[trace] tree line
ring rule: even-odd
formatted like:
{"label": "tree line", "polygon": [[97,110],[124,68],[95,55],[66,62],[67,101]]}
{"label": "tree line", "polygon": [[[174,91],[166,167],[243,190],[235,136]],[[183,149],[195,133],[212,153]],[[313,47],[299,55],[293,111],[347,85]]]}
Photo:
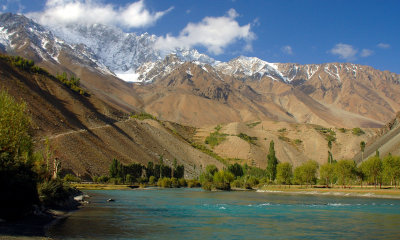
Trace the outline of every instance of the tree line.
{"label": "tree line", "polygon": [[379,151],[377,151],[375,156],[371,157],[357,165],[354,160],[344,159],[337,161],[328,156],[328,162],[320,166],[316,161],[310,160],[293,169],[293,164],[286,162],[279,162],[275,155],[274,144],[271,140],[269,152],[267,156],[267,166],[265,170],[247,165],[241,165],[237,163],[230,165],[225,169],[220,170],[214,165],[208,165],[200,176],[200,182],[203,188],[209,190],[228,190],[233,187],[238,188],[252,188],[261,185],[269,184],[290,185],[294,184],[299,185],[307,185],[311,186],[317,184],[324,185],[331,188],[334,185],[344,187],[357,184],[361,186],[370,185],[376,186],[389,185],[396,187],[399,183],[400,179],[400,156],[394,156],[390,154],[382,158],[379,155]]}
{"label": "tree line", "polygon": [[[120,161],[114,158],[111,163],[109,168],[109,172],[108,176],[93,177],[95,182],[104,182],[118,184],[136,184],[134,183],[143,184],[147,183],[152,185],[156,184],[159,180],[168,181],[164,179],[171,179],[174,181],[180,179],[184,179],[184,165],[177,164],[177,160],[174,159],[172,166],[164,165],[164,157],[161,155],[159,158],[159,163],[155,164],[151,161],[145,166],[139,163],[134,163],[127,165],[122,164]],[[173,181],[172,183],[167,185],[173,185]]]}

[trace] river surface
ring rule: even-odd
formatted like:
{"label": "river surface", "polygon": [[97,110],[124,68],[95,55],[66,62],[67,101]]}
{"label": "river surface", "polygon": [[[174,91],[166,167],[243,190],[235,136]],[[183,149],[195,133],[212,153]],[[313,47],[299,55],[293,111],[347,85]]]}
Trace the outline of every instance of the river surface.
{"label": "river surface", "polygon": [[[102,190],[84,191],[91,196],[90,204],[72,214],[49,229],[47,235],[55,239],[400,239],[400,200],[310,195],[299,195],[279,193],[241,192],[207,192],[200,189],[150,189],[148,190]],[[110,198],[114,198],[116,202],[106,202]]]}

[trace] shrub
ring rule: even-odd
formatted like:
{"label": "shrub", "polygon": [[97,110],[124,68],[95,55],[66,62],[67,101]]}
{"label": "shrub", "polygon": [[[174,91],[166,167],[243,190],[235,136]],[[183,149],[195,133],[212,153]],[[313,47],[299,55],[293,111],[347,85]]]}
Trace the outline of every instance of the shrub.
{"label": "shrub", "polygon": [[73,195],[77,190],[70,187],[70,186],[59,179],[53,179],[51,180],[43,183],[39,185],[39,197],[42,202],[46,207],[59,208],[63,206],[64,202],[68,199],[73,196]]}
{"label": "shrub", "polygon": [[81,179],[78,177],[74,175],[68,173],[68,174],[65,175],[63,179],[65,182],[81,182]]}
{"label": "shrub", "polygon": [[357,127],[358,128],[353,128],[352,131],[353,134],[357,136],[359,136],[365,134],[365,133],[362,129]]}
{"label": "shrub", "polygon": [[190,180],[187,180],[187,186],[190,188],[199,187],[201,186],[200,182],[194,179]]}
{"label": "shrub", "polygon": [[241,134],[236,135],[240,138],[250,143],[251,144],[252,144],[256,145],[255,141],[257,140],[257,137],[252,137],[244,133],[239,133]]}
{"label": "shrub", "polygon": [[183,178],[181,178],[177,181],[179,181],[179,186],[184,187],[188,186],[187,185],[187,183],[185,179]]}
{"label": "shrub", "polygon": [[149,184],[154,185],[155,183],[155,176],[150,176],[149,179]]}
{"label": "shrub", "polygon": [[138,114],[131,115],[131,118],[140,119],[138,120],[142,120],[149,119],[156,120],[158,119],[154,116],[150,114],[145,112],[142,112]]}

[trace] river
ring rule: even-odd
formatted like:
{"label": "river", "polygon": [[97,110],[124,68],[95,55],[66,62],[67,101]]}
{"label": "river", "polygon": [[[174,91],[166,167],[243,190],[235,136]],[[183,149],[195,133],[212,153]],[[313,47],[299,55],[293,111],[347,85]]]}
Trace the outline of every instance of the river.
{"label": "river", "polygon": [[[207,192],[200,189],[147,189],[145,190],[94,190],[85,192],[91,196],[89,204],[53,226],[48,230],[47,235],[55,239],[400,239],[400,200],[390,199],[362,198],[338,196],[300,195],[277,193],[243,192]],[[115,199],[115,202],[106,202],[110,198]]]}

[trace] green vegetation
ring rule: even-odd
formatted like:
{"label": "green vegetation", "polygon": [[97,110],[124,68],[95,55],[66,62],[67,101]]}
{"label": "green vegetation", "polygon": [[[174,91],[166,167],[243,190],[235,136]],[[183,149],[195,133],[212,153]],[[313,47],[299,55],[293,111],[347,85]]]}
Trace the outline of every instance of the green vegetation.
{"label": "green vegetation", "polygon": [[150,114],[145,112],[142,112],[137,114],[131,115],[131,118],[134,118],[139,120],[143,120],[148,119],[156,120],[158,119],[154,116]]}
{"label": "green vegetation", "polygon": [[244,133],[239,133],[241,134],[236,135],[240,138],[250,143],[251,144],[256,145],[255,141],[257,140],[257,137],[253,137],[249,136],[248,135]]}
{"label": "green vegetation", "polygon": [[207,144],[211,146],[213,148],[218,145],[227,138],[225,137],[229,135],[227,134],[222,133],[218,132],[223,128],[219,125],[215,127],[215,132],[210,133],[210,135],[206,137],[205,142],[205,144]]}
{"label": "green vegetation", "polygon": [[335,130],[334,132],[331,128],[317,127],[314,129],[320,133],[320,134],[324,135],[325,139],[329,142],[329,141],[333,142],[336,141],[336,135]]}
{"label": "green vegetation", "polygon": [[282,128],[277,131],[281,133],[287,132],[286,131],[287,129],[286,128]]}
{"label": "green vegetation", "polygon": [[262,122],[260,121],[256,121],[258,122],[252,122],[254,123],[245,124],[250,128],[252,128],[256,126]]}
{"label": "green vegetation", "polygon": [[358,128],[353,128],[352,131],[353,134],[357,136],[360,136],[366,133],[362,130],[363,129],[356,127]]}
{"label": "green vegetation", "polygon": [[[30,127],[31,122],[30,118],[26,113],[26,104],[17,102],[9,94],[4,91],[0,91],[0,197],[0,219],[16,219],[24,216],[32,211],[34,205],[55,206],[59,206],[55,200],[61,200],[70,195],[72,191],[67,190],[64,184],[61,180],[50,180],[49,164],[46,164],[42,154],[33,152],[33,141],[30,134]],[[53,181],[61,181],[57,186],[63,186],[59,189],[55,190],[58,194],[56,198],[52,197],[53,189],[54,186]],[[38,193],[38,184],[40,187]]]}
{"label": "green vegetation", "polygon": [[93,177],[94,182],[101,183],[124,184],[143,184],[156,185],[164,187],[179,187],[187,185],[186,181],[182,180],[184,176],[184,166],[178,164],[175,158],[172,167],[164,165],[164,160],[161,154],[158,165],[152,162],[148,162],[146,166],[136,163],[125,165],[116,159],[113,159],[109,169],[109,176],[99,176]]}
{"label": "green vegetation", "polygon": [[269,178],[271,182],[275,180],[276,176],[276,175],[278,160],[275,155],[274,143],[275,142],[271,140],[269,149],[269,153],[267,156],[267,168],[266,170]]}
{"label": "green vegetation", "polygon": [[295,145],[300,145],[302,142],[302,140],[300,139],[295,139],[294,142]]}
{"label": "green vegetation", "polygon": [[278,163],[277,168],[277,175],[276,177],[277,183],[282,184],[290,185],[291,184],[291,180],[293,175],[292,166],[290,163]]}
{"label": "green vegetation", "polygon": [[22,70],[27,72],[39,74],[49,76],[51,75],[45,70],[35,65],[35,64],[33,60],[28,60],[18,56],[11,56],[0,54],[0,59],[4,60],[9,63],[13,66],[18,68]]}
{"label": "green vegetation", "polygon": [[301,185],[307,184],[312,185],[316,183],[317,177],[318,163],[312,160],[308,160],[308,161],[304,163],[298,167],[294,170],[294,182]]}
{"label": "green vegetation", "polygon": [[80,87],[80,79],[73,75],[68,78],[66,71],[61,74],[58,74],[56,77],[58,80],[70,89],[75,92],[80,93],[78,94],[83,95],[87,96],[88,94],[84,89]]}
{"label": "green vegetation", "polygon": [[347,131],[347,129],[343,128],[339,128],[338,130],[342,133],[346,133]]}

